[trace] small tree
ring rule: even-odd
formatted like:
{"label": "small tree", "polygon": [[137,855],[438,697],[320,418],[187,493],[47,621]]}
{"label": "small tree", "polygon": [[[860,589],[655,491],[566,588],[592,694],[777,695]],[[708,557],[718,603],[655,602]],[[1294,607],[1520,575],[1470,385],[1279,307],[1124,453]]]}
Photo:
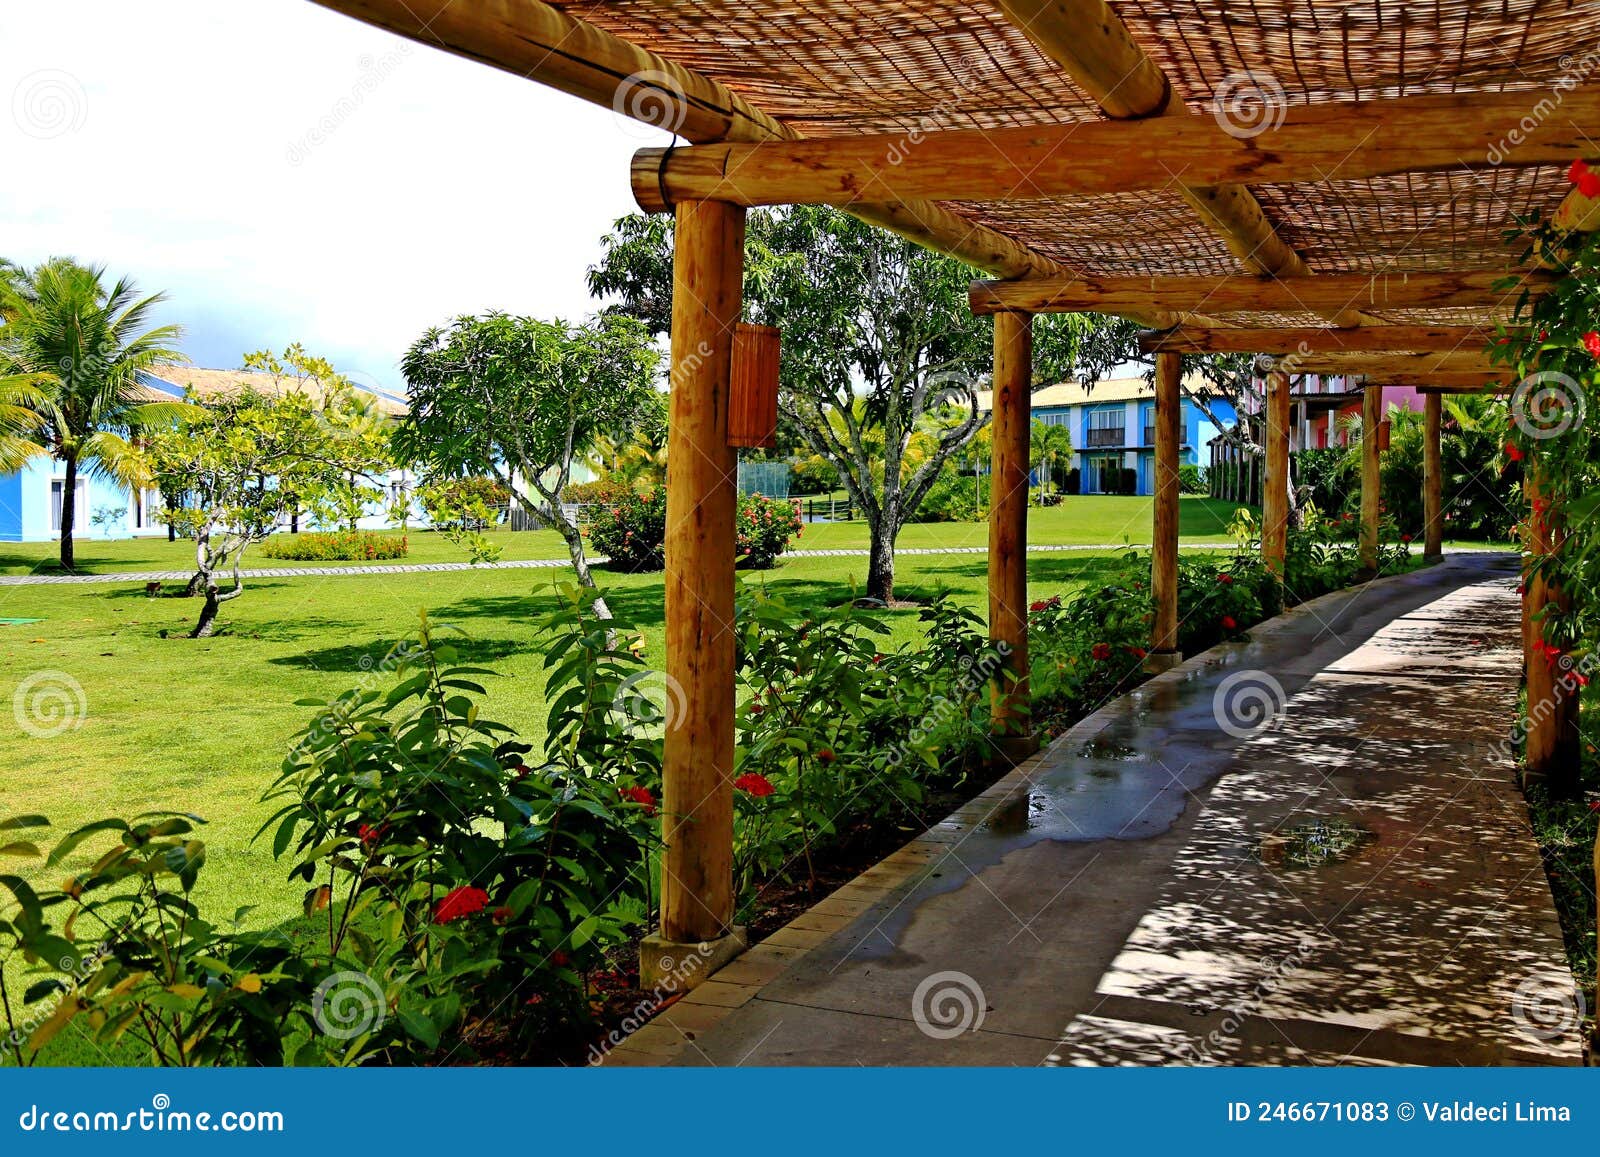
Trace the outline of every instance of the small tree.
{"label": "small tree", "polygon": [[[152,437],[145,454],[164,494],[184,494],[184,504],[166,506],[165,519],[196,544],[196,574],[189,587],[205,600],[191,638],[211,636],[221,604],[241,596],[244,589],[240,567],[248,547],[269,537],[293,509],[308,508],[326,517],[336,513],[350,472],[365,474],[387,465],[382,456],[360,457],[362,442],[339,425],[337,411],[330,416],[310,395],[291,391],[275,398],[250,390],[194,408],[193,413]],[[231,570],[232,589],[221,590],[221,577]]]}
{"label": "small tree", "polygon": [[[395,435],[401,460],[417,464],[430,479],[489,475],[503,484],[516,504],[563,535],[580,585],[594,590],[580,531],[560,513],[560,496],[577,462],[590,453],[602,435],[615,439],[632,430],[657,428],[663,419],[662,399],[655,386],[659,357],[646,326],[619,315],[577,325],[498,313],[460,318],[447,329],[430,329],[409,351],[401,364],[409,386],[410,411]],[[593,606],[600,618],[611,618],[603,599],[596,595]]]}

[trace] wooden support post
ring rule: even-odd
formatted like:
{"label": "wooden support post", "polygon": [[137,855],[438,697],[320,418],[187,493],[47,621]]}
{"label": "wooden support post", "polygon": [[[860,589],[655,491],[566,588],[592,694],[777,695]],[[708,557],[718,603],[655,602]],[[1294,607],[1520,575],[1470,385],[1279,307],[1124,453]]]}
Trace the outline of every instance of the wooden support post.
{"label": "wooden support post", "polygon": [[1383,411],[1382,387],[1366,386],[1363,391],[1361,434],[1361,511],[1359,535],[1359,563],[1361,576],[1370,579],[1377,574],[1381,491],[1379,440]]}
{"label": "wooden support post", "polygon": [[992,410],[992,463],[989,553],[989,628],[991,641],[1006,652],[1006,665],[997,675],[992,694],[991,721],[997,750],[1003,760],[1015,761],[1036,749],[1029,722],[1026,553],[1031,422],[1032,348],[1032,316],[1025,313],[995,314]]}
{"label": "wooden support post", "polygon": [[1441,451],[1442,395],[1428,392],[1424,399],[1424,444],[1423,463],[1424,471],[1423,494],[1424,518],[1424,558],[1432,562],[1442,557],[1443,522],[1442,509],[1442,455]]}
{"label": "wooden support post", "polygon": [[1183,660],[1178,648],[1178,567],[1179,499],[1178,467],[1181,408],[1181,355],[1174,353],[1156,354],[1155,392],[1154,515],[1151,588],[1156,610],[1147,668],[1154,671],[1167,670]]}
{"label": "wooden support post", "polygon": [[1563,535],[1560,509],[1543,505],[1539,473],[1531,461],[1524,473],[1523,492],[1532,508],[1529,518],[1523,579],[1523,622],[1526,692],[1525,751],[1525,784],[1542,786],[1556,798],[1576,798],[1581,794],[1578,716],[1580,692],[1568,655],[1553,662],[1545,649],[1543,614],[1548,606],[1564,606],[1562,594],[1534,569],[1534,562],[1560,548]]}
{"label": "wooden support post", "polygon": [[1289,508],[1289,430],[1290,386],[1288,374],[1273,371],[1267,378],[1265,437],[1265,482],[1263,499],[1262,554],[1267,566],[1281,581],[1286,557]]}
{"label": "wooden support post", "polygon": [[693,976],[674,976],[672,960],[683,961],[682,945],[711,942],[718,963],[741,950],[744,938],[733,927],[732,871],[735,654],[734,620],[736,456],[726,439],[733,341],[741,309],[745,210],[711,201],[681,205],[676,211],[669,411],[669,465],[665,544],[665,642],[668,685],[672,700],[663,751],[661,929],[641,947],[641,973],[646,987],[689,988],[717,966],[707,957]]}

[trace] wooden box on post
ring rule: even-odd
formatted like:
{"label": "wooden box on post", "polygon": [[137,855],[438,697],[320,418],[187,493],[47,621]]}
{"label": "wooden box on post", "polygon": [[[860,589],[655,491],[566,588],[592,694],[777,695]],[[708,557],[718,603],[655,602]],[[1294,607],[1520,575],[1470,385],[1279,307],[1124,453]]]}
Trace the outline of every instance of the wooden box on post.
{"label": "wooden box on post", "polygon": [[728,446],[770,448],[776,445],[777,411],[779,380],[780,333],[777,328],[740,322],[733,340],[727,439]]}

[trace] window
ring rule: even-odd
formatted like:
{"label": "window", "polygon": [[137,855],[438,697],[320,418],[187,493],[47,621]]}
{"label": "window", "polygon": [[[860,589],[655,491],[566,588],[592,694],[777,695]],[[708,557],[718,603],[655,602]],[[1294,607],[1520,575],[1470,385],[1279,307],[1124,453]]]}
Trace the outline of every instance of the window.
{"label": "window", "polygon": [[153,488],[135,492],[133,499],[134,529],[148,529],[157,524],[157,520],[163,508],[163,502],[158,489]]}
{"label": "window", "polygon": [[1090,410],[1088,417],[1088,428],[1086,432],[1086,445],[1090,447],[1119,446],[1124,444],[1125,436],[1125,409],[1121,407]]}
{"label": "window", "polygon": [[[53,479],[51,483],[51,530],[58,533],[62,528],[62,512],[65,483],[65,479]],[[85,480],[77,479],[75,487],[74,518],[74,530],[78,531],[85,525],[88,517]]]}

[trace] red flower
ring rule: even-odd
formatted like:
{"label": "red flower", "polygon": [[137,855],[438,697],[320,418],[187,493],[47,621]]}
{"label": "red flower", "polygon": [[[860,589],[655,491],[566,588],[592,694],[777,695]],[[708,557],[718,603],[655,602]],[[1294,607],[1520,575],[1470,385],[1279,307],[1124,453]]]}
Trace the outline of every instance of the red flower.
{"label": "red flower", "polygon": [[1218,574],[1217,579],[1218,583],[1222,585],[1231,585],[1234,580],[1232,575],[1224,572]]}
{"label": "red flower", "polygon": [[1220,621],[1223,630],[1232,631],[1237,628],[1237,621],[1231,616],[1223,616]]}
{"label": "red flower", "polygon": [[1137,659],[1143,660],[1147,655],[1147,651],[1141,647],[1134,646],[1129,648],[1130,654]]}
{"label": "red flower", "polygon": [[1112,654],[1112,647],[1107,643],[1101,642],[1093,645],[1091,652],[1092,658],[1098,661],[1104,661],[1110,659]]}
{"label": "red flower", "polygon": [[1600,332],[1591,331],[1583,335],[1582,342],[1585,349],[1596,359],[1600,359]]}
{"label": "red flower", "polygon": [[557,950],[550,956],[550,962],[557,967],[566,967],[570,962],[570,957],[568,953],[563,950]]}
{"label": "red flower", "polygon": [[1402,534],[1400,541],[1403,543],[1410,543],[1412,540],[1412,536],[1409,534]]}
{"label": "red flower", "polygon": [[1593,172],[1583,159],[1576,159],[1569,169],[1567,177],[1583,196],[1592,198],[1600,197],[1600,173]]}
{"label": "red flower", "polygon": [[361,824],[358,829],[358,835],[363,845],[370,847],[376,846],[387,831],[389,826],[386,822],[375,827],[367,824]]}
{"label": "red flower", "polygon": [[503,925],[509,922],[513,918],[514,914],[512,908],[507,905],[503,905],[494,909],[491,914],[491,918],[496,925]]}
{"label": "red flower", "polygon": [[443,925],[480,911],[488,904],[489,894],[482,889],[470,886],[461,886],[448,893],[437,905],[434,916],[434,923]]}
{"label": "red flower", "polygon": [[1048,605],[1047,600],[1039,600],[1030,604],[1029,609],[1030,613],[1037,613],[1046,609]]}
{"label": "red flower", "polygon": [[1505,454],[1508,459],[1514,462],[1523,460],[1524,455],[1520,448],[1508,442],[1503,448]]}
{"label": "red flower", "polygon": [[834,751],[828,747],[823,747],[817,753],[817,758],[824,763],[830,763],[834,761],[836,757]]}
{"label": "red flower", "polygon": [[743,791],[754,797],[761,798],[774,794],[775,788],[767,778],[757,773],[747,773],[738,777],[734,782],[734,787],[738,790]]}
{"label": "red flower", "polygon": [[642,786],[619,787],[618,794],[621,799],[643,805],[646,815],[654,815],[656,810],[656,800],[650,790]]}
{"label": "red flower", "polygon": [[1600,812],[1600,800],[1592,800],[1588,802],[1588,809],[1592,812]]}

